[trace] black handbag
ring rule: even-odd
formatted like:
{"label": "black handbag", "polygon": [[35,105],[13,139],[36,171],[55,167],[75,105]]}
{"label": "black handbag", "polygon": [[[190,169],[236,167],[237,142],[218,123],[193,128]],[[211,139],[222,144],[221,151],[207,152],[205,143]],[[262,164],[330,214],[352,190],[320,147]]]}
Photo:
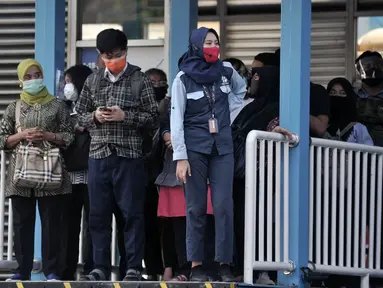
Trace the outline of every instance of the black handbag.
{"label": "black handbag", "polygon": [[88,169],[89,150],[90,148],[91,138],[89,132],[86,131],[82,132],[76,131],[75,136],[75,140],[67,149],[63,151],[63,156],[65,163],[66,168],[68,172],[82,171]]}

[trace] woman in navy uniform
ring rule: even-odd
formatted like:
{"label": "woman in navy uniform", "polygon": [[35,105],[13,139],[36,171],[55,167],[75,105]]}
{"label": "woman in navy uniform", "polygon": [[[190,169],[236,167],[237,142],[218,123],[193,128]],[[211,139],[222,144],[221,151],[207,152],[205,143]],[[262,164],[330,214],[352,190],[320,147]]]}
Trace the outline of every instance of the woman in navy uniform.
{"label": "woman in navy uniform", "polygon": [[188,261],[192,262],[191,281],[197,281],[202,282],[208,279],[202,265],[204,254],[204,238],[207,203],[207,185],[209,179],[211,189],[213,207],[215,218],[215,261],[221,264],[219,270],[222,281],[227,282],[235,281],[230,268],[230,264],[233,260],[233,205],[232,192],[234,163],[230,113],[241,108],[246,91],[246,83],[235,70],[229,62],[223,62],[219,60],[220,49],[218,36],[215,30],[202,27],[192,32],[188,51],[182,62],[180,71],[174,80],[172,88],[171,123],[171,138],[174,152],[172,160],[177,161],[176,177],[184,182],[187,211],[187,235],[186,240]]}

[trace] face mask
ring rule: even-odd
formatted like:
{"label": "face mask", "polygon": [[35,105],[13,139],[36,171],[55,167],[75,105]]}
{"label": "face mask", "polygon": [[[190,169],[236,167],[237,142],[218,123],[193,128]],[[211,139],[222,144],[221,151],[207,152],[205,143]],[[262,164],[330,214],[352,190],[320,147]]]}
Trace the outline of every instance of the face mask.
{"label": "face mask", "polygon": [[126,62],[126,57],[125,55],[121,57],[120,58],[108,60],[109,59],[103,59],[106,67],[110,72],[115,73],[119,73],[125,68],[127,61]]}
{"label": "face mask", "polygon": [[45,85],[43,83],[43,79],[31,79],[33,80],[29,80],[23,81],[23,90],[32,95],[36,95],[40,92],[45,88]]}
{"label": "face mask", "polygon": [[153,87],[155,92],[157,102],[158,102],[165,98],[167,93],[167,89],[169,88],[166,87]]}
{"label": "face mask", "polygon": [[350,111],[356,110],[355,109],[356,104],[348,98],[346,97],[330,96],[330,108],[331,122],[347,122],[352,120],[350,117]]}
{"label": "face mask", "polygon": [[218,57],[220,53],[220,48],[218,47],[204,47],[203,49],[204,57],[206,61],[206,62],[211,63],[215,63],[218,59]]}
{"label": "face mask", "polygon": [[379,86],[382,82],[383,79],[377,78],[367,78],[369,79],[364,79],[361,81],[367,85],[367,86],[371,87],[375,87]]}
{"label": "face mask", "polygon": [[75,87],[72,83],[69,83],[65,85],[64,90],[64,94],[65,98],[69,101],[75,102],[77,100],[78,96],[78,94]]}

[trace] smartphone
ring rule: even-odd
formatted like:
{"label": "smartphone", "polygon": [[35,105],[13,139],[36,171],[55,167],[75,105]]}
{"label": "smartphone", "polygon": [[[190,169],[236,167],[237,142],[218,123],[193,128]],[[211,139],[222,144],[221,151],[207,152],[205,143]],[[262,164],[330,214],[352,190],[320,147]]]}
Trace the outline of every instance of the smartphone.
{"label": "smartphone", "polygon": [[98,110],[105,112],[106,111],[110,112],[111,110],[111,109],[104,106],[102,106],[98,108],[100,109]]}

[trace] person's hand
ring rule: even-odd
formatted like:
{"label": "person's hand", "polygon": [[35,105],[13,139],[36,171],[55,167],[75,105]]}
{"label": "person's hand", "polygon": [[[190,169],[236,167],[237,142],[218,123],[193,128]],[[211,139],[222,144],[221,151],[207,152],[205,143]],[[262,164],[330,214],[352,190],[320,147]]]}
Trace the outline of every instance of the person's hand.
{"label": "person's hand", "polygon": [[103,116],[103,111],[100,110],[100,108],[96,108],[98,109],[94,112],[94,116],[96,120],[100,123],[105,123],[106,121],[104,117]]}
{"label": "person's hand", "polygon": [[169,132],[165,132],[163,136],[163,139],[166,146],[169,150],[172,149],[171,136]]}
{"label": "person's hand", "polygon": [[190,166],[188,160],[178,160],[177,162],[176,175],[177,179],[181,181],[185,184],[186,184],[187,174],[190,178],[191,174],[191,171]]}
{"label": "person's hand", "polygon": [[80,126],[76,126],[75,130],[79,132],[84,132],[85,130],[85,128]]}
{"label": "person's hand", "polygon": [[36,142],[44,140],[44,132],[42,131],[38,128],[32,128],[30,129],[25,130],[21,133],[25,133],[25,139],[29,142]]}
{"label": "person's hand", "polygon": [[291,132],[290,132],[284,128],[279,126],[277,126],[271,131],[275,133],[280,133],[287,137],[289,141],[293,140],[293,136],[292,136]]}
{"label": "person's hand", "polygon": [[102,111],[102,117],[106,120],[104,121],[113,122],[117,122],[124,121],[125,119],[125,112],[118,106],[113,106],[111,107],[107,107],[107,110]]}

